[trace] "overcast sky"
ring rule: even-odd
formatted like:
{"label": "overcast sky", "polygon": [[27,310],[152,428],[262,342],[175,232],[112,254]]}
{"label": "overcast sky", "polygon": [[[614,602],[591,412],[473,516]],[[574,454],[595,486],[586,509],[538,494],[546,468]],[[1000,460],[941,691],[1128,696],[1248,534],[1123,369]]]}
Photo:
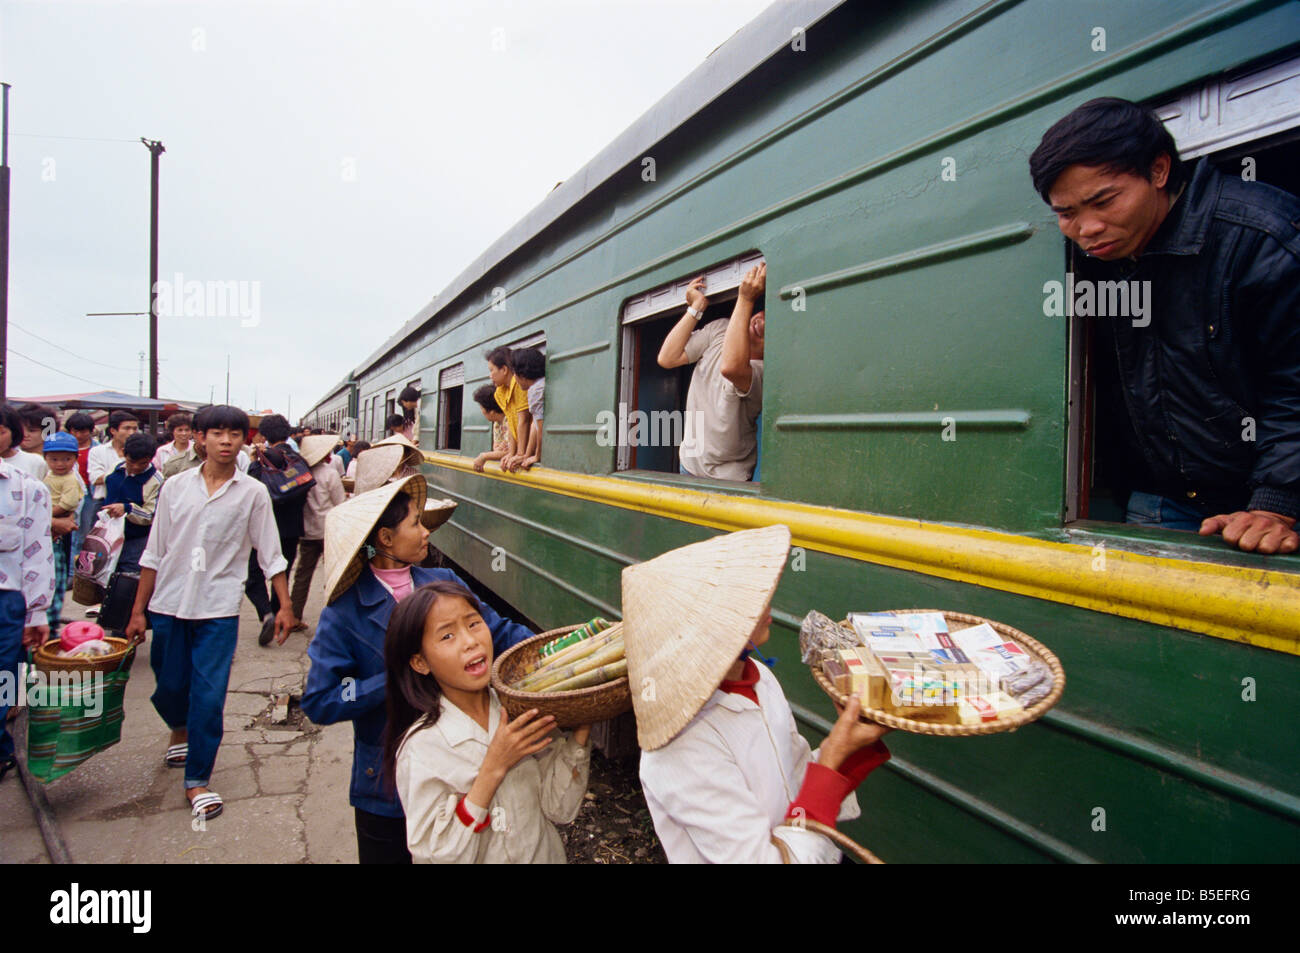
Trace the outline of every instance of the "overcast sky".
{"label": "overcast sky", "polygon": [[138,137],[162,140],[160,279],[236,283],[244,298],[203,301],[223,313],[185,317],[185,287],[174,306],[178,315],[160,320],[160,397],[224,400],[228,352],[231,403],[298,415],[442,289],[484,249],[594,155],[771,1],[767,0],[463,0],[265,0],[78,2],[3,0],[0,4],[0,78],[11,84],[9,160],[12,172],[8,395],[27,396],[113,389],[137,393],[141,351],[148,348],[147,317],[85,317],[86,313],[148,309],[149,153]]}

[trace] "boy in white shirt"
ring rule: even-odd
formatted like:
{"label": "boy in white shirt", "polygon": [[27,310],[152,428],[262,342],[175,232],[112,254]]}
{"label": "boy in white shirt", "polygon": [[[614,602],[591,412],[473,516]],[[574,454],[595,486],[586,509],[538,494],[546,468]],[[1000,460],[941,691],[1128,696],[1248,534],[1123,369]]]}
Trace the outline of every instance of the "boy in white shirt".
{"label": "boy in white shirt", "polygon": [[137,643],[145,641],[146,608],[154,631],[150,660],[158,684],[151,701],[173,732],[165,760],[169,767],[185,767],[185,791],[195,816],[212,819],[223,810],[221,797],[207,788],[222,735],[224,703],[237,636],[239,607],[251,548],[258,551],[259,563],[281,601],[275,623],[276,640],[282,644],[294,622],[286,581],[286,561],[280,551],[279,536],[266,487],[236,467],[236,455],[248,435],[249,423],[246,413],[230,406],[215,406],[202,410],[194,422],[207,454],[204,464],[167,479],[160,491],[149,541],[140,560],[141,571],[134,609],[126,634]]}
{"label": "boy in white shirt", "polygon": [[105,480],[108,474],[114,471],[125,458],[124,447],[127,438],[139,430],[139,422],[136,416],[126,411],[115,411],[109,415],[109,431],[110,441],[91,448],[87,457],[87,469],[93,497],[102,502],[106,495]]}

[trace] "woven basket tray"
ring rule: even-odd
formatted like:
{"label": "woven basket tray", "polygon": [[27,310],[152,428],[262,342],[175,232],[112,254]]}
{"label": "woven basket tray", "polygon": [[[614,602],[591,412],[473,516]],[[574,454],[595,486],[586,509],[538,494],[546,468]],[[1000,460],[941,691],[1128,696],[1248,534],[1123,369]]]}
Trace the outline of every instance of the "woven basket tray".
{"label": "woven basket tray", "polygon": [[83,577],[74,577],[72,592],[74,601],[80,605],[93,606],[101,604],[104,597],[104,591],[103,587],[92,581]]}
{"label": "woven basket tray", "polygon": [[509,683],[516,680],[518,671],[527,664],[535,661],[543,644],[578,629],[581,625],[572,625],[544,632],[513,646],[496,659],[493,665],[491,683],[508,715],[512,719],[535,707],[543,715],[554,715],[558,728],[567,729],[608,720],[632,709],[632,703],[628,680],[626,676],[604,684],[576,690],[550,693],[521,692],[508,687]]}
{"label": "woven basket tray", "polygon": [[[1053,679],[1052,689],[1046,697],[1021,712],[977,725],[941,724],[895,715],[876,709],[862,708],[861,720],[875,722],[896,729],[921,734],[955,737],[983,735],[1012,731],[1039,718],[1057,703],[1065,688],[1065,673],[1058,658],[1042,644],[1017,629],[990,619],[962,613],[943,611],[950,632],[985,623],[1016,643],[1048,667]],[[818,665],[810,666],[813,677],[822,690],[841,706],[848,704],[848,696],[837,691]],[[942,611],[930,609],[908,609],[904,610],[886,610],[894,614],[903,614]]]}
{"label": "woven basket tray", "polygon": [[105,636],[104,640],[118,649],[112,653],[105,656],[64,658],[59,656],[61,644],[59,639],[49,640],[34,651],[34,663],[37,670],[48,671],[110,672],[120,670],[129,670],[134,661],[135,649],[127,639]]}

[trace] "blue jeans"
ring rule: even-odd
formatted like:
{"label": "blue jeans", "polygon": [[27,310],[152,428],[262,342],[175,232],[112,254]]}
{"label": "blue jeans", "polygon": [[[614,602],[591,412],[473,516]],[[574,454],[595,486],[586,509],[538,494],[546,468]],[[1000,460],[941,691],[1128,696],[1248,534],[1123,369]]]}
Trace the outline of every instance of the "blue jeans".
{"label": "blue jeans", "polygon": [[148,534],[138,537],[125,539],[116,566],[116,571],[138,573],[140,572],[140,559],[148,543]]}
{"label": "blue jeans", "polygon": [[19,665],[23,658],[22,638],[26,619],[26,604],[22,591],[6,590],[0,592],[0,679],[10,684],[0,684],[0,763],[8,761],[15,753],[14,742],[8,731],[7,713],[9,709],[8,698],[16,698],[18,691]]}
{"label": "blue jeans", "polygon": [[1127,505],[1126,522],[1136,524],[1157,526],[1168,529],[1198,531],[1206,517],[1201,510],[1174,499],[1153,494],[1135,491],[1131,495]]}
{"label": "blue jeans", "polygon": [[188,730],[188,754],[185,770],[185,788],[207,787],[223,734],[223,712],[238,628],[238,616],[214,619],[190,620],[149,612],[153,633],[149,660],[158,685],[150,700],[169,728]]}

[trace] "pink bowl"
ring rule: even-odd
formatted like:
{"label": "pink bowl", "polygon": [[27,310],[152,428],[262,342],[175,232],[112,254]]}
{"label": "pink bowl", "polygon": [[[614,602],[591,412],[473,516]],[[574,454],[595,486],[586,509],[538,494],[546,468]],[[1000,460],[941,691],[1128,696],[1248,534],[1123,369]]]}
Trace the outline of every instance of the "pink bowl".
{"label": "pink bowl", "polygon": [[60,640],[61,649],[68,652],[84,642],[99,639],[103,639],[105,635],[104,631],[99,625],[86,621],[79,620],[71,623],[64,627],[61,633]]}

